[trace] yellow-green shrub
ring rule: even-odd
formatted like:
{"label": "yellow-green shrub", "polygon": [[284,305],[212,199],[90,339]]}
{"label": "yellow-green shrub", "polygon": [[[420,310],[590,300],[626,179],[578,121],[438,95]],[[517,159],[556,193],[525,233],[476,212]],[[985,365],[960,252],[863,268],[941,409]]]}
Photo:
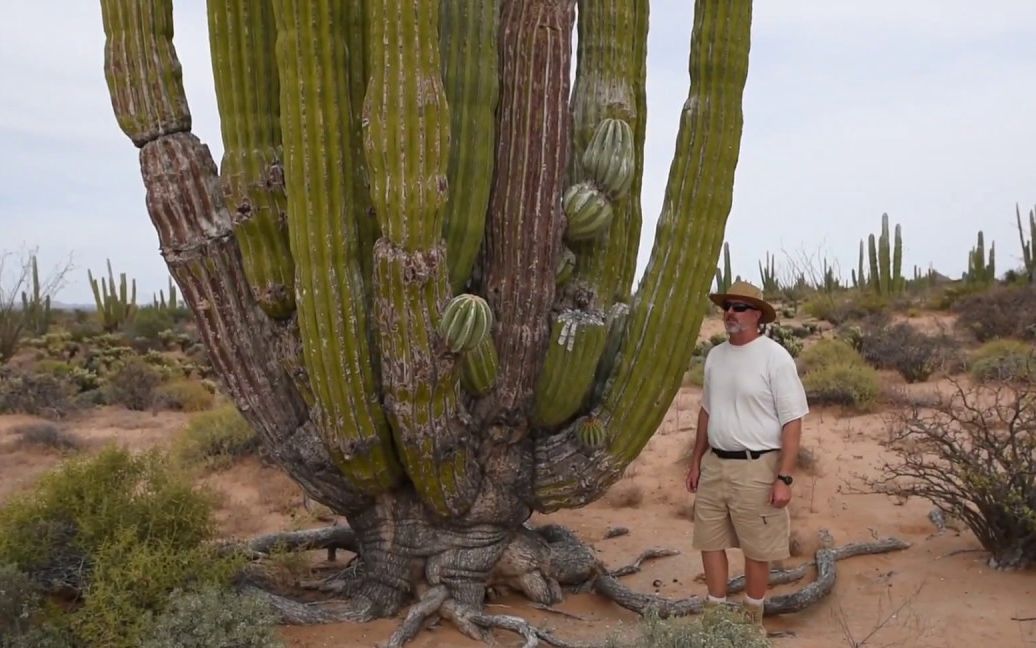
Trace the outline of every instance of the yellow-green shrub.
{"label": "yellow-green shrub", "polygon": [[880,390],[879,378],[876,370],[864,364],[836,363],[810,371],[803,376],[803,385],[811,403],[821,403],[846,405],[862,409],[866,409],[873,405]]}
{"label": "yellow-green shrub", "polygon": [[190,412],[198,412],[211,408],[214,401],[214,395],[204,385],[197,381],[188,379],[178,379],[158,386],[155,391],[157,402],[162,408]]}
{"label": "yellow-green shrub", "polygon": [[258,446],[258,439],[254,431],[234,406],[228,404],[194,416],[184,431],[174,444],[173,453],[182,462],[189,465],[203,465],[210,468],[222,467],[230,464],[237,458],[254,452]]}
{"label": "yellow-green shrub", "polygon": [[975,351],[971,360],[970,371],[973,377],[980,381],[993,380],[1036,380],[1036,350],[1029,344],[1018,340],[1008,339],[996,339],[984,344]]}
{"label": "yellow-green shrub", "polygon": [[861,355],[847,343],[839,339],[822,339],[802,351],[798,357],[799,370],[804,374],[814,370],[836,364],[865,364]]}

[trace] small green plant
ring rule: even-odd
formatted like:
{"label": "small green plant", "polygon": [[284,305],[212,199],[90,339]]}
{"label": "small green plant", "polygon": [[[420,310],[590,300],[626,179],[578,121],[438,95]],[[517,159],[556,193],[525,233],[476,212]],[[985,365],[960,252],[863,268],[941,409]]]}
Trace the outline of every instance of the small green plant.
{"label": "small green plant", "polygon": [[214,396],[206,387],[197,380],[185,379],[176,379],[158,386],[155,391],[155,403],[161,408],[189,412],[197,412],[207,410],[212,407]]}
{"label": "small green plant", "polygon": [[971,359],[970,372],[975,379],[981,381],[1036,381],[1036,350],[1032,345],[1018,340],[1008,339],[996,339],[985,343],[974,352]]}
{"label": "small green plant", "polygon": [[847,363],[854,364],[863,364],[863,358],[846,342],[839,339],[821,339],[803,351],[798,357],[799,370],[802,374],[835,364]]}
{"label": "small green plant", "polygon": [[141,359],[134,358],[121,366],[110,378],[106,389],[108,402],[122,405],[132,410],[140,411],[147,410],[155,404],[155,390],[163,380],[159,371]]}
{"label": "small green plant", "polygon": [[239,595],[219,588],[207,587],[197,592],[174,592],[166,609],[156,620],[141,644],[141,648],[278,648],[284,645],[277,635],[275,629],[276,618],[267,605],[255,597]]}
{"label": "small green plant", "polygon": [[775,322],[766,326],[765,334],[786,349],[791,356],[795,357],[801,352],[803,345],[802,340],[796,335],[795,330],[791,327]]}
{"label": "small green plant", "polygon": [[15,427],[12,431],[18,438],[18,445],[51,449],[63,452],[72,452],[80,449],[80,444],[77,438],[59,428],[52,423],[43,422],[39,423],[29,423]]}
{"label": "small green plant", "polygon": [[73,410],[75,406],[72,399],[77,390],[72,384],[62,377],[44,373],[28,373],[0,368],[0,413],[21,413],[51,418],[61,418]]}
{"label": "small green plant", "polygon": [[608,648],[766,648],[772,645],[756,625],[750,622],[743,612],[730,606],[723,606],[707,610],[697,619],[684,618],[660,619],[654,615],[648,615],[639,623],[637,636],[628,642],[612,637],[607,644]]}
{"label": "small green plant", "polygon": [[238,458],[253,453],[258,447],[258,438],[254,431],[234,406],[228,404],[194,416],[173,447],[173,452],[177,459],[188,465],[202,465],[209,468],[220,468],[228,465]]}

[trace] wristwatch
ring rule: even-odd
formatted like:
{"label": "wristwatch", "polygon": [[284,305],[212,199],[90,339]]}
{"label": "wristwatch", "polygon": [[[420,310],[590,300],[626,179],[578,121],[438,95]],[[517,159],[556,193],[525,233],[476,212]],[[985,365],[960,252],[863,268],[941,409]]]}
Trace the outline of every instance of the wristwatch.
{"label": "wristwatch", "polygon": [[778,474],[777,479],[781,481],[785,484],[789,486],[793,483],[793,475],[788,475]]}

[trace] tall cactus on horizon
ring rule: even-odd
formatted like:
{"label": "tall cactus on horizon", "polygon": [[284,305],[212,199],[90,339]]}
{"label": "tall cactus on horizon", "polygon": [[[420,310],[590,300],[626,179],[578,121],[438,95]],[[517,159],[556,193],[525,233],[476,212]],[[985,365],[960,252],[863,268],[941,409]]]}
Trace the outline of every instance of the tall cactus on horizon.
{"label": "tall cactus on horizon", "polygon": [[22,310],[22,316],[25,328],[35,336],[39,336],[46,333],[52,321],[51,302],[51,296],[42,289],[39,277],[37,258],[33,253],[30,258],[31,270],[30,274],[31,280],[30,290],[21,292]]}
{"label": "tall cactus on horizon", "polygon": [[969,251],[967,270],[964,274],[964,280],[969,284],[986,285],[995,281],[996,274],[995,265],[995,242],[991,242],[987,256],[985,248],[983,231],[979,230],[977,237],[976,246]]}
{"label": "tall cactus on horizon", "polygon": [[1023,263],[1030,283],[1036,282],[1036,250],[1034,250],[1033,243],[1036,239],[1036,208],[1030,210],[1028,215],[1029,233],[1028,242],[1024,231],[1020,209],[1016,202],[1016,215],[1018,232],[1023,255]]}
{"label": "tall cactus on horizon", "polygon": [[[868,283],[879,295],[885,297],[902,293],[905,288],[905,281],[902,275],[902,244],[901,229],[899,224],[895,225],[894,238],[890,236],[888,213],[882,213],[882,224],[880,236],[876,239],[872,233],[868,238],[868,252],[870,271],[870,275]],[[859,271],[862,276],[862,257]],[[862,255],[862,240],[861,242],[861,257]]]}
{"label": "tall cactus on horizon", "polygon": [[[194,136],[172,37],[172,0],[101,0],[106,39],[105,72],[117,121],[138,148],[149,210],[165,258],[225,387],[278,463],[313,497],[349,519],[366,576],[354,590],[349,616],[367,618],[394,614],[417,590],[413,565],[460,610],[480,610],[490,574],[511,545],[538,546],[523,524],[533,512],[580,506],[599,498],[639,454],[663,418],[688,365],[729,213],[742,127],[741,105],[747,70],[752,2],[745,0],[696,0],[689,61],[690,83],[650,260],[636,293],[631,290],[639,238],[646,109],[647,0],[579,1],[579,58],[570,92],[575,0],[353,0],[208,0],[210,39],[225,151],[219,174],[205,146]],[[556,600],[559,574],[546,552],[522,550],[521,590],[543,604]]]}

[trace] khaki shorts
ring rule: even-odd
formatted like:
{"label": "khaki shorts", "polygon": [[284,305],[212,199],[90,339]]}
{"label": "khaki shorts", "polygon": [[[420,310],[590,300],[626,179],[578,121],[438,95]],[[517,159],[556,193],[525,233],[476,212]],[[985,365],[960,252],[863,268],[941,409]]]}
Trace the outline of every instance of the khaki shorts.
{"label": "khaki shorts", "polygon": [[790,523],[787,508],[776,508],[770,505],[769,500],[777,471],[780,453],[772,452],[761,455],[758,459],[722,459],[708,450],[702,460],[700,477],[694,507],[693,545],[696,550],[711,551],[740,547],[747,558],[758,561],[781,560],[790,557],[789,546]]}

